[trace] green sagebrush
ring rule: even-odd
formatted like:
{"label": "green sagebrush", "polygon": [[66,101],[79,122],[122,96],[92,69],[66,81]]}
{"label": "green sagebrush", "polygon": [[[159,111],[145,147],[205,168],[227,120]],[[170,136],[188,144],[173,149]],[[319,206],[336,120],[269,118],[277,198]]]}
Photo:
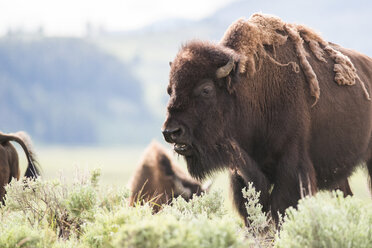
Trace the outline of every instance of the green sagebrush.
{"label": "green sagebrush", "polygon": [[[7,193],[3,211],[21,212],[26,220],[31,226],[42,225],[46,225],[53,230],[57,234],[63,238],[68,238],[73,233],[79,234],[81,224],[94,216],[94,212],[97,205],[97,196],[93,185],[88,181],[81,180],[71,185],[63,184],[58,180],[46,181],[39,178],[35,180],[31,179],[26,179],[23,181],[13,181],[6,187]],[[96,174],[92,172],[92,177]]]}
{"label": "green sagebrush", "polygon": [[0,218],[0,248],[12,248],[21,247],[25,248],[44,247],[48,247],[49,244],[53,243],[57,240],[57,236],[52,230],[47,227],[43,227],[38,225],[32,225],[26,221],[26,217],[22,214],[17,212],[2,212]]}
{"label": "green sagebrush", "polygon": [[345,247],[369,248],[372,244],[372,205],[370,201],[363,201],[354,197],[349,196],[344,198],[342,192],[338,191],[333,193],[327,192],[322,192],[313,197],[307,197],[299,201],[298,209],[291,208],[287,210],[281,232],[276,243],[276,247],[283,247],[304,248],[308,247],[329,248],[341,248]]}
{"label": "green sagebrush", "polygon": [[224,209],[224,202],[220,192],[214,192],[200,196],[195,196],[193,200],[187,202],[181,197],[174,199],[171,206],[165,206],[161,212],[155,215],[149,205],[130,207],[128,201],[129,191],[124,189],[105,188],[99,185],[99,172],[95,171],[89,177],[81,176],[72,184],[63,183],[59,180],[39,180],[13,181],[7,188],[6,205],[0,208],[0,228],[1,232],[0,247],[32,247],[39,248],[43,247],[62,248],[72,247],[76,248],[95,247],[189,247],[244,247],[251,242],[244,237],[245,233],[240,221]]}
{"label": "green sagebrush", "polygon": [[241,192],[247,200],[246,207],[248,215],[248,227],[244,227],[236,215],[225,209],[224,199],[218,190],[199,196],[194,196],[192,200],[186,201],[180,197],[173,199],[170,205],[165,205],[159,213],[154,214],[149,204],[130,207],[128,203],[129,191],[123,188],[106,188],[99,185],[99,171],[93,171],[90,176],[80,177],[71,184],[62,183],[59,179],[50,181],[41,179],[13,182],[7,186],[6,206],[0,207],[0,248],[11,248],[77,248],[156,247],[217,247],[335,247],[369,247],[372,242],[372,209],[370,201],[364,202],[352,197],[343,198],[341,193],[319,193],[314,197],[308,197],[300,201],[297,209],[290,208],[287,212],[279,234],[269,215],[262,212],[262,207],[259,203],[259,192],[255,191],[251,183]]}
{"label": "green sagebrush", "polygon": [[[270,247],[274,244],[275,236],[277,232],[277,228],[273,220],[269,214],[263,212],[262,206],[259,202],[260,192],[257,192],[253,186],[251,181],[242,191],[243,196],[246,200],[245,207],[248,215],[247,220],[246,236],[254,241],[254,246],[259,247]],[[282,222],[282,217],[278,212],[279,218],[279,229]]]}
{"label": "green sagebrush", "polygon": [[211,192],[213,193],[200,196],[196,196],[191,200],[187,202],[181,197],[175,198],[170,206],[165,206],[158,214],[153,215],[149,204],[143,206],[139,205],[135,207],[123,207],[114,212],[110,211],[101,211],[96,217],[96,221],[88,224],[85,228],[85,234],[80,238],[87,247],[101,248],[112,247],[207,247],[244,247],[249,244],[248,240],[245,240],[243,231],[239,222],[233,216],[229,216],[223,208],[223,201],[219,192]]}

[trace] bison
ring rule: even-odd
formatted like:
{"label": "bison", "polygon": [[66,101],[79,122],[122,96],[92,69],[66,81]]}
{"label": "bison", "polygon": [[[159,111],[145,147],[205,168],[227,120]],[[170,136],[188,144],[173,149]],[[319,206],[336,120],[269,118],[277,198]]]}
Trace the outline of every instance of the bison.
{"label": "bison", "polygon": [[191,199],[194,194],[199,195],[208,189],[210,185],[203,186],[198,182],[190,177],[181,167],[174,163],[163,147],[157,142],[153,141],[146,150],[141,161],[137,167],[135,172],[129,183],[129,187],[132,193],[130,199],[130,205],[135,205],[136,203],[149,202],[152,204],[155,212],[159,211],[162,204],[169,203],[171,199],[180,196],[187,200]]}
{"label": "bison", "polygon": [[0,132],[0,199],[3,204],[4,202],[5,190],[4,186],[10,182],[14,178],[18,180],[20,177],[20,173],[18,157],[17,151],[14,147],[10,142],[11,141],[17,142],[23,149],[26,155],[28,162],[28,166],[25,173],[25,177],[30,178],[35,178],[40,175],[40,171],[34,155],[32,149],[30,140],[28,136],[25,132],[19,132],[12,134],[7,134]]}
{"label": "bison", "polygon": [[370,99],[372,83],[372,59],[365,55],[326,41],[319,35],[308,27],[284,22],[280,18],[263,14],[254,14],[247,20],[239,19],[230,26],[219,43],[194,40],[182,46],[171,65],[168,90],[170,97],[167,107],[167,116],[162,128],[163,136],[167,142],[174,144],[174,150],[185,157],[188,170],[193,177],[202,179],[218,170],[229,168],[232,192],[234,204],[243,219],[247,216],[241,191],[250,181],[260,193],[260,202],[266,212],[270,212],[276,220],[278,212],[282,213],[290,206],[296,206],[299,199],[304,195],[312,194],[322,189],[340,189],[346,194],[352,194],[347,179],[359,164],[366,162],[370,178],[372,174],[372,105]]}

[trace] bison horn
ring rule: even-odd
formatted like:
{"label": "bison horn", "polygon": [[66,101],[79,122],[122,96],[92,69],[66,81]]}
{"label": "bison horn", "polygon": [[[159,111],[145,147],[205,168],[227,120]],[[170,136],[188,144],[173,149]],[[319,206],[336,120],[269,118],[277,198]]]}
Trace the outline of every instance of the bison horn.
{"label": "bison horn", "polygon": [[216,73],[216,77],[219,78],[223,78],[229,75],[234,66],[234,60],[232,59],[230,59],[228,63],[225,65],[217,69]]}

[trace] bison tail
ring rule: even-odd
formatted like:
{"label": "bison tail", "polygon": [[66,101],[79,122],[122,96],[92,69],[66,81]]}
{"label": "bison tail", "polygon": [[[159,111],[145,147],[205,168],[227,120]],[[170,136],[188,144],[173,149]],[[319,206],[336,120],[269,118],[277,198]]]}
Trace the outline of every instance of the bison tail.
{"label": "bison tail", "polygon": [[28,166],[24,175],[27,178],[35,178],[39,177],[41,173],[40,172],[40,168],[38,162],[33,158],[35,157],[30,157],[29,161]]}
{"label": "bison tail", "polygon": [[32,148],[31,141],[31,140],[27,133],[20,131],[20,132],[9,134],[5,134],[0,132],[0,141],[12,141],[16,142],[21,146],[25,153],[26,157],[28,161],[28,166],[25,173],[25,177],[30,178],[36,178],[41,175],[40,174],[40,168],[37,162]]}
{"label": "bison tail", "polygon": [[28,166],[27,168],[24,176],[27,178],[36,178],[41,175],[40,174],[40,167],[36,159],[36,157],[33,149],[31,140],[27,133],[23,132],[17,132],[16,135],[21,141],[22,142],[18,142],[22,147],[26,155],[28,162]]}

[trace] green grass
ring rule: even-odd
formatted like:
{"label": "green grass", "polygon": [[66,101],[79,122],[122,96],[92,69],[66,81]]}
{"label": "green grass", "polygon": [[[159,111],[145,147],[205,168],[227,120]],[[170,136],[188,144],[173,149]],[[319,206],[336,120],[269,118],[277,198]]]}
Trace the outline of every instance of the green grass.
{"label": "green grass", "polygon": [[[120,186],[126,185],[136,166],[142,154],[144,147],[77,147],[37,147],[36,151],[38,160],[43,170],[43,177],[47,179],[63,177],[68,181],[72,178],[73,175],[80,171],[89,171],[95,168],[100,168],[103,174],[101,181],[104,184],[114,184]],[[24,171],[26,167],[26,161],[22,152],[18,154],[22,154],[21,163],[22,171]]]}
{"label": "green grass", "polygon": [[[100,168],[102,172],[101,181],[103,185],[108,185],[125,186],[130,178],[140,160],[145,147],[141,147],[61,147],[36,147],[38,158],[43,170],[43,176],[45,179],[62,178],[67,181],[72,180],[73,176],[78,172],[91,170],[95,168]],[[350,183],[355,196],[364,199],[370,199],[367,181],[367,172],[363,169],[358,169],[350,179]],[[226,197],[228,197],[228,178],[226,172],[217,174],[214,180],[213,189],[221,189]],[[25,170],[26,166],[26,161],[23,152],[19,152],[20,156],[22,174]],[[180,164],[185,167],[185,163],[181,157],[175,156],[176,161]]]}

